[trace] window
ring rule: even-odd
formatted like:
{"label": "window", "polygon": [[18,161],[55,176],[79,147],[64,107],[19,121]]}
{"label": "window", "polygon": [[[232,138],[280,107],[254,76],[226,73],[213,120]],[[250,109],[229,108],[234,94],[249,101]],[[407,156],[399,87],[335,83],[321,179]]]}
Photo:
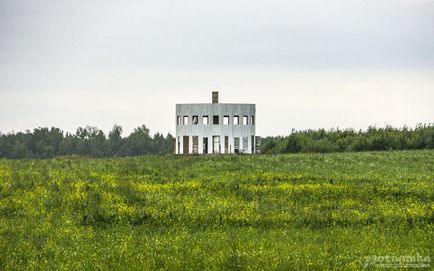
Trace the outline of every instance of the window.
{"label": "window", "polygon": [[234,123],[232,124],[236,125],[239,125],[239,116],[234,116]]}
{"label": "window", "polygon": [[182,124],[180,123],[181,121],[181,117],[179,116],[177,116],[176,120],[176,124],[178,125]]}
{"label": "window", "polygon": [[213,123],[214,125],[218,125],[219,123],[219,116],[218,115],[214,115],[213,118]]}
{"label": "window", "polygon": [[203,119],[203,125],[208,125],[209,123],[209,121],[208,116],[203,116],[202,121]]}
{"label": "window", "polygon": [[255,125],[255,116],[251,116],[251,125]]}
{"label": "window", "polygon": [[184,125],[188,125],[188,116],[184,116],[183,119],[183,123]]}
{"label": "window", "polygon": [[243,116],[243,125],[248,125],[248,116]]}
{"label": "window", "polygon": [[223,120],[223,124],[225,125],[229,125],[229,116],[224,116]]}
{"label": "window", "polygon": [[196,115],[197,116],[193,116],[192,119],[192,123],[193,125],[197,125],[198,123],[198,116]]}

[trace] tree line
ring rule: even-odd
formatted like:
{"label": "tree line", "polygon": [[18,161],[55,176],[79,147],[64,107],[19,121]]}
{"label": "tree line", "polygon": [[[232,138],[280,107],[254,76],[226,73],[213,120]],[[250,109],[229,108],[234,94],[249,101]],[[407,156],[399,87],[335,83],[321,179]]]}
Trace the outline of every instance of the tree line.
{"label": "tree line", "polygon": [[[170,133],[165,136],[159,133],[151,135],[149,129],[144,125],[138,127],[128,136],[122,137],[123,130],[121,126],[115,125],[107,135],[101,130],[94,126],[79,127],[75,133],[66,133],[55,127],[49,128],[43,127],[16,133],[0,134],[0,157],[16,159],[27,158],[49,158],[57,156],[75,155],[99,157],[134,156],[148,154],[166,154],[173,153],[175,139]],[[267,154],[288,153],[306,153],[351,152],[417,149],[434,149],[434,124],[419,124],[413,129],[408,127],[396,128],[389,126],[382,128],[371,126],[366,131],[350,129],[333,129],[327,130],[323,129],[298,131],[293,130],[289,136],[266,137],[262,139],[261,153]]]}
{"label": "tree line", "polygon": [[159,133],[151,135],[149,129],[144,125],[137,128],[127,137],[122,137],[123,129],[120,125],[115,125],[107,135],[101,130],[96,127],[88,126],[78,128],[75,133],[65,133],[58,128],[52,127],[53,128],[42,127],[29,131],[14,133],[0,134],[0,157],[16,159],[27,158],[49,158],[57,156],[74,155],[98,157],[119,156],[133,156],[147,154],[165,154],[173,152],[174,138],[170,133],[165,136]]}
{"label": "tree line", "polygon": [[347,129],[336,129],[324,130],[326,129],[296,131],[294,129],[291,134],[287,136],[267,137],[262,139],[262,153],[270,154],[277,153],[318,153],[341,152],[375,151],[394,150],[421,149],[434,149],[434,123],[432,124],[419,124],[413,129],[405,126],[401,128],[396,128],[389,126],[382,128],[371,126],[365,131],[361,130]]}

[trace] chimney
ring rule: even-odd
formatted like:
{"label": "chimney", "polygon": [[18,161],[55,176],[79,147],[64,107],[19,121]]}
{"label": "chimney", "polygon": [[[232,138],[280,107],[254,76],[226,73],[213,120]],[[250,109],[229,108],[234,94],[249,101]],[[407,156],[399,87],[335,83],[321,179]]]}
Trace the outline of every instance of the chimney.
{"label": "chimney", "polygon": [[213,91],[212,94],[212,103],[218,103],[218,91]]}

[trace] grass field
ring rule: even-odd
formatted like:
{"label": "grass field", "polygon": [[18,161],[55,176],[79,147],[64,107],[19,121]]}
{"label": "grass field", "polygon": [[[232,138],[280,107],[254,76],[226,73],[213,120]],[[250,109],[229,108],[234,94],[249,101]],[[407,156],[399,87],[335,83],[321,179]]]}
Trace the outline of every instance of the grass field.
{"label": "grass field", "polygon": [[45,160],[0,160],[0,270],[70,270],[155,270],[159,269],[180,270],[226,269],[231,270],[333,270],[363,269],[367,255],[400,256],[409,255],[434,256],[434,151],[403,151],[398,152],[240,156],[151,156],[112,159],[64,158]]}

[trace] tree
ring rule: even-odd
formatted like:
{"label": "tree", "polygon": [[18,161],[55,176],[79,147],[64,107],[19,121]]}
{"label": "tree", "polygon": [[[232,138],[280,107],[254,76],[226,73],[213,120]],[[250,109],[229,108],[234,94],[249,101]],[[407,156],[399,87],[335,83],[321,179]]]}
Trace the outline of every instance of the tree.
{"label": "tree", "polygon": [[141,155],[146,154],[153,153],[152,139],[150,135],[150,130],[144,125],[134,129],[134,131],[125,139],[125,143],[123,144],[122,153],[124,155]]}
{"label": "tree", "polygon": [[287,144],[285,150],[286,153],[290,152],[291,153],[296,153],[301,151],[301,144],[298,142],[296,134],[295,135],[294,133],[289,136],[288,137]]}
{"label": "tree", "polygon": [[122,143],[123,141],[121,136],[123,131],[121,126],[115,124],[110,132],[109,131],[108,138],[108,152],[110,155],[117,156],[120,154],[120,151],[122,147]]}

